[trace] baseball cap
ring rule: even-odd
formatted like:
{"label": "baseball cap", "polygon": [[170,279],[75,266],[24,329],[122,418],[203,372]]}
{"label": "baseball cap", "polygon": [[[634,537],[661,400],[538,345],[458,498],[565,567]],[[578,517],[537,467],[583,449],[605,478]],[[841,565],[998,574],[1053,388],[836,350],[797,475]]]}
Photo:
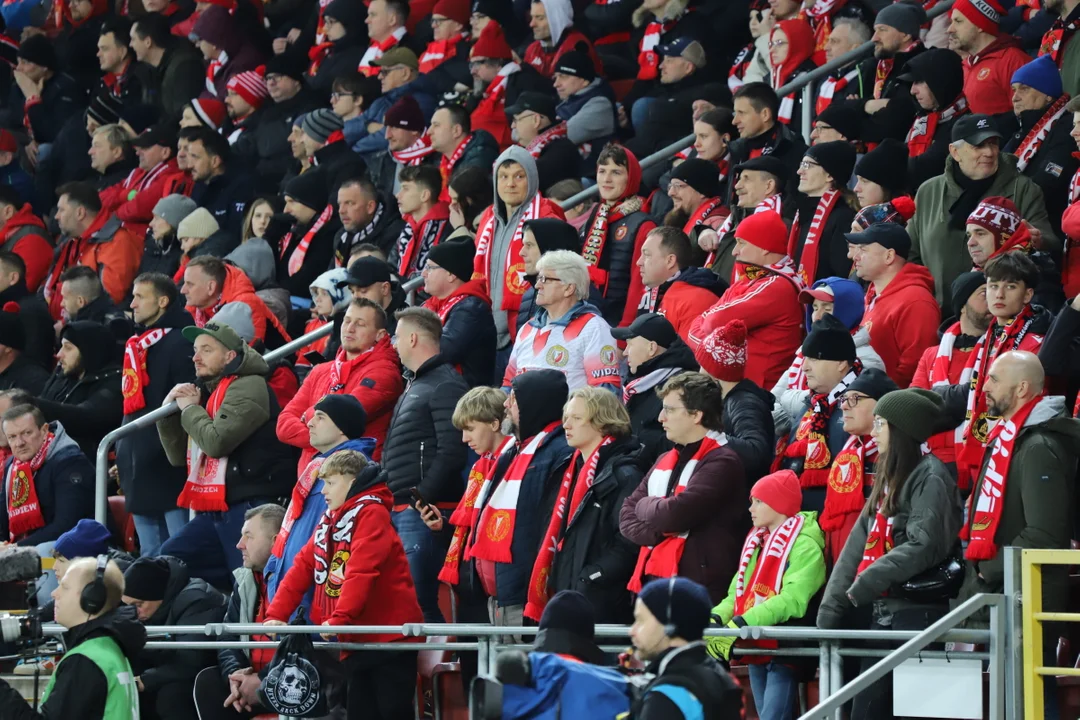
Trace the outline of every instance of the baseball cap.
{"label": "baseball cap", "polygon": [[856,245],[866,245],[876,243],[887,249],[894,249],[897,254],[906,259],[911,248],[911,240],[906,228],[896,223],[887,222],[873,224],[860,233],[845,233],[844,237],[848,243]]}
{"label": "baseball cap", "polygon": [[636,337],[642,337],[664,348],[669,348],[678,340],[678,336],[670,322],[662,315],[655,313],[649,313],[638,316],[627,328],[613,328],[611,332],[616,339],[624,340]]}
{"label": "baseball cap", "polygon": [[506,113],[512,117],[531,110],[552,120],[556,119],[556,101],[550,96],[543,93],[531,91],[526,91],[520,93],[514,105],[506,108]]}
{"label": "baseball cap", "polygon": [[408,48],[397,46],[387,51],[379,58],[373,61],[372,64],[379,67],[389,67],[399,65],[406,66],[413,70],[419,70],[419,62],[415,53]]}
{"label": "baseball cap", "polygon": [[202,327],[190,326],[183,328],[182,333],[183,337],[192,342],[200,335],[209,335],[218,341],[227,349],[237,353],[242,352],[245,344],[235,330],[225,324],[212,320]]}
{"label": "baseball cap", "polygon": [[668,43],[657,47],[657,51],[659,55],[667,57],[680,57],[692,63],[697,67],[704,67],[706,63],[706,57],[704,48],[698,41],[685,37],[680,37]]}
{"label": "baseball cap", "polygon": [[175,150],[177,146],[177,130],[171,123],[159,123],[149,128],[133,138],[131,141],[131,145],[138,148],[147,148],[155,146],[169,147]]}
{"label": "baseball cap", "polygon": [[831,303],[835,301],[834,293],[831,287],[825,284],[815,284],[814,287],[805,289],[801,291],[798,297],[799,301],[804,304],[812,304],[815,300],[825,302]]}
{"label": "baseball cap", "polygon": [[983,114],[967,114],[962,116],[954,123],[951,133],[951,141],[956,142],[962,140],[973,145],[979,145],[991,138],[1000,138],[1004,136],[999,132],[990,116]]}

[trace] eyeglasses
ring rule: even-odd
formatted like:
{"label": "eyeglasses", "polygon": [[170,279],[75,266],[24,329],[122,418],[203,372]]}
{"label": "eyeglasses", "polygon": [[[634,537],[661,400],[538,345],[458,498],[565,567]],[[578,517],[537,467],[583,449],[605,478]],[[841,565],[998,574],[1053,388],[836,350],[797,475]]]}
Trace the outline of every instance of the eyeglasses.
{"label": "eyeglasses", "polygon": [[678,406],[669,406],[665,404],[662,407],[662,411],[667,415],[673,414],[678,411],[687,411],[687,408]]}
{"label": "eyeglasses", "polygon": [[874,431],[879,431],[887,426],[887,421],[883,418],[879,416],[876,416],[873,422],[872,427]]}
{"label": "eyeglasses", "polygon": [[488,64],[489,60],[485,58],[486,59],[472,60],[469,61],[469,65],[470,69],[476,69]]}
{"label": "eyeglasses", "polygon": [[679,192],[689,187],[687,184],[681,181],[673,179],[669,181],[668,190],[670,192]]}
{"label": "eyeglasses", "polygon": [[799,169],[806,170],[817,167],[822,167],[819,163],[804,159],[799,163]]}
{"label": "eyeglasses", "polygon": [[769,47],[778,47],[789,44],[787,40],[774,40],[769,42]]}
{"label": "eyeglasses", "polygon": [[387,77],[390,73],[407,67],[403,65],[397,65],[393,66],[385,67],[379,69],[378,76],[379,78],[383,78]]}
{"label": "eyeglasses", "polygon": [[840,403],[844,406],[850,408],[855,408],[861,400],[872,399],[868,396],[851,393],[845,393],[840,399]]}
{"label": "eyeglasses", "polygon": [[275,83],[282,79],[283,75],[274,73],[276,74],[269,74],[264,77],[266,84]]}
{"label": "eyeglasses", "polygon": [[449,21],[451,18],[441,17],[435,17],[433,16],[430,21],[431,27],[435,28],[444,23]]}
{"label": "eyeglasses", "polygon": [[516,125],[517,123],[521,122],[530,117],[538,115],[538,113],[528,111],[512,118],[511,123],[512,125]]}
{"label": "eyeglasses", "polygon": [[536,281],[537,285],[544,285],[550,282],[556,283],[560,283],[564,282],[559,278],[551,277],[540,274]]}
{"label": "eyeglasses", "polygon": [[335,100],[348,97],[351,98],[356,98],[358,94],[347,92],[343,92],[335,91],[330,94],[331,100]]}

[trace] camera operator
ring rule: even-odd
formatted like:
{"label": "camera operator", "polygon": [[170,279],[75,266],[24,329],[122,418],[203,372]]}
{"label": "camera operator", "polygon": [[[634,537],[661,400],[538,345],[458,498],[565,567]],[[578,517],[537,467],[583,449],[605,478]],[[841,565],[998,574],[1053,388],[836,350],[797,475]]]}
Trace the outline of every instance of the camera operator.
{"label": "camera operator", "polygon": [[145,630],[138,622],[133,608],[121,606],[124,584],[123,574],[114,561],[85,558],[70,563],[59,586],[53,593],[56,622],[65,627],[64,642],[67,649],[45,689],[40,711],[35,711],[19,693],[0,678],[0,720],[65,719],[97,720],[105,718],[139,720],[138,694],[130,661],[143,647],[146,641]]}

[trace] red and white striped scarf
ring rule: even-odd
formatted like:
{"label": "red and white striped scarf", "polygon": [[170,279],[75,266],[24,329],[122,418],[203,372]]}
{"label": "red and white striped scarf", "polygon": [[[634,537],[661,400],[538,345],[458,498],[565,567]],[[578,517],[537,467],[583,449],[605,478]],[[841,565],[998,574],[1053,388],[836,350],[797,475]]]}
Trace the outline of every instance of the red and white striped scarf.
{"label": "red and white striped scarf", "polygon": [[[756,606],[778,595],[782,591],[783,577],[788,568],[790,555],[805,522],[805,517],[798,513],[791,516],[772,533],[765,527],[751,529],[744,543],[736,576],[734,616],[742,616]],[[778,647],[776,640],[763,640],[752,643],[754,647]],[[748,580],[749,564],[757,553],[754,569]],[[768,658],[762,658],[759,662],[768,662]]]}
{"label": "red and white striped scarf", "polygon": [[753,42],[742,48],[735,58],[730,69],[729,68],[727,82],[729,89],[733,93],[745,84],[744,77],[752,59],[755,48],[755,44]]}
{"label": "red and white striped scarf", "polygon": [[[290,277],[296,274],[301,268],[312,241],[315,236],[322,228],[328,222],[332,219],[334,212],[333,204],[328,204],[320,214],[296,247],[288,257],[287,270]],[[291,230],[280,240],[280,256],[284,258],[293,235]]]}
{"label": "red and white striped scarf", "polygon": [[546,147],[559,138],[567,136],[567,123],[561,122],[546,129],[534,138],[525,148],[534,159],[538,159]]}
{"label": "red and white striped scarf", "polygon": [[223,49],[217,58],[209,62],[207,68],[207,73],[205,81],[205,85],[208,92],[215,97],[217,97],[217,92],[215,84],[215,78],[220,72],[224,65],[228,63],[229,59],[228,55]]}
{"label": "red and white striped scarf", "polygon": [[837,94],[843,95],[843,93],[852,80],[858,77],[859,73],[858,67],[857,67],[841,77],[828,77],[822,84],[819,89],[815,109],[815,114],[821,114],[831,103]]}
{"label": "red and white striped scarf", "polygon": [[683,230],[685,234],[689,235],[718,209],[723,208],[721,198],[706,198],[697,208],[684,225]]}
{"label": "red and white striped scarf", "polygon": [[474,259],[474,277],[481,276],[494,281],[493,272],[504,273],[504,290],[502,307],[495,310],[517,310],[520,306],[520,300],[526,289],[525,280],[509,273],[516,273],[515,266],[523,268],[523,264],[519,262],[523,241],[524,225],[526,221],[539,217],[541,197],[538,192],[528,204],[518,223],[507,249],[506,257],[498,260],[499,266],[495,268],[491,255],[491,247],[496,225],[495,212],[491,213],[483,226],[479,228],[476,255]]}
{"label": "red and white striped scarf", "polygon": [[905,141],[908,147],[910,157],[916,157],[926,152],[931,146],[939,123],[946,123],[964,114],[969,110],[966,98],[962,95],[949,105],[940,111],[934,111],[916,117],[906,137]]}
{"label": "red and white striped scarf", "polygon": [[318,478],[318,471],[326,458],[320,455],[311,460],[300,475],[292,490],[289,504],[279,530],[274,539],[272,554],[277,557],[284,557],[285,546],[294,524],[301,516],[307,499]]}
{"label": "red and white striped scarf", "polygon": [[643,376],[629,380],[624,386],[623,395],[624,404],[628,403],[631,398],[637,395],[648,391],[663,384],[666,380],[675,375],[684,372],[683,368],[676,367],[674,368],[662,368],[651,372]]}
{"label": "red and white striped scarf", "polygon": [[[798,272],[804,285],[808,287],[815,281],[823,231],[833,210],[842,197],[838,190],[827,190],[820,198],[815,210],[800,256],[798,267]],[[795,257],[800,229],[800,217],[797,211],[789,234],[788,251],[788,256]]]}
{"label": "red and white striped scarf", "polygon": [[422,164],[426,158],[434,152],[430,139],[426,129],[411,146],[399,151],[390,151],[390,154],[394,160],[404,166],[418,166]]}
{"label": "red and white striped scarf", "polygon": [[655,19],[647,25],[639,47],[638,63],[639,67],[637,79],[643,81],[655,80],[658,76],[658,70],[660,58],[656,50],[662,36],[674,28],[679,18],[678,17],[664,21],[659,21]]}
{"label": "red and white striped scarf", "polygon": [[1026,135],[1014,152],[1017,159],[1017,170],[1023,172],[1031,160],[1038,152],[1043,142],[1049,134],[1055,123],[1066,113],[1066,106],[1070,100],[1070,96],[1065,92],[1047,109],[1036,124]]}
{"label": "red and white striped scarf", "polygon": [[[771,211],[781,214],[782,196],[778,194],[767,197],[756,205],[752,214],[756,214],[762,212]],[[734,230],[734,212],[731,212],[717,231],[717,236],[721,239]],[[709,253],[704,266],[709,268],[718,259],[715,250]]]}
{"label": "red and white striped scarf", "polygon": [[[961,334],[961,324],[957,321],[944,332],[929,373],[929,379],[932,387],[942,387],[950,385],[949,370],[951,366],[952,356],[956,341]],[[958,442],[962,441],[965,427],[965,423],[960,423],[954,431],[954,440]],[[966,367],[963,372],[967,374],[967,381],[970,381],[970,371]],[[962,385],[965,381],[963,374],[960,380]]]}
{"label": "red and white striped scarf", "polygon": [[172,328],[152,328],[141,334],[130,337],[125,346],[122,377],[123,415],[129,415],[146,408],[145,389],[150,381],[146,365],[148,349],[159,342],[170,332]]}
{"label": "red and white striped scarf", "polygon": [[381,42],[372,40],[360,61],[357,70],[365,76],[370,77],[377,75],[380,69],[372,63],[382,57],[384,53],[399,43],[406,33],[406,27],[400,27]]}

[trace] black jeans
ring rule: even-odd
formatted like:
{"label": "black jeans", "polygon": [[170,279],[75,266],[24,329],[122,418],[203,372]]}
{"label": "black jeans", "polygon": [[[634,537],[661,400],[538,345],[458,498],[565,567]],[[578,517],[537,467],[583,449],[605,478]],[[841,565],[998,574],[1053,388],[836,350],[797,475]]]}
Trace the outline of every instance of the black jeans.
{"label": "black jeans", "polygon": [[352,653],[343,661],[348,678],[347,703],[347,720],[411,720],[414,716],[413,706],[416,692],[417,650],[402,651],[358,651]]}

